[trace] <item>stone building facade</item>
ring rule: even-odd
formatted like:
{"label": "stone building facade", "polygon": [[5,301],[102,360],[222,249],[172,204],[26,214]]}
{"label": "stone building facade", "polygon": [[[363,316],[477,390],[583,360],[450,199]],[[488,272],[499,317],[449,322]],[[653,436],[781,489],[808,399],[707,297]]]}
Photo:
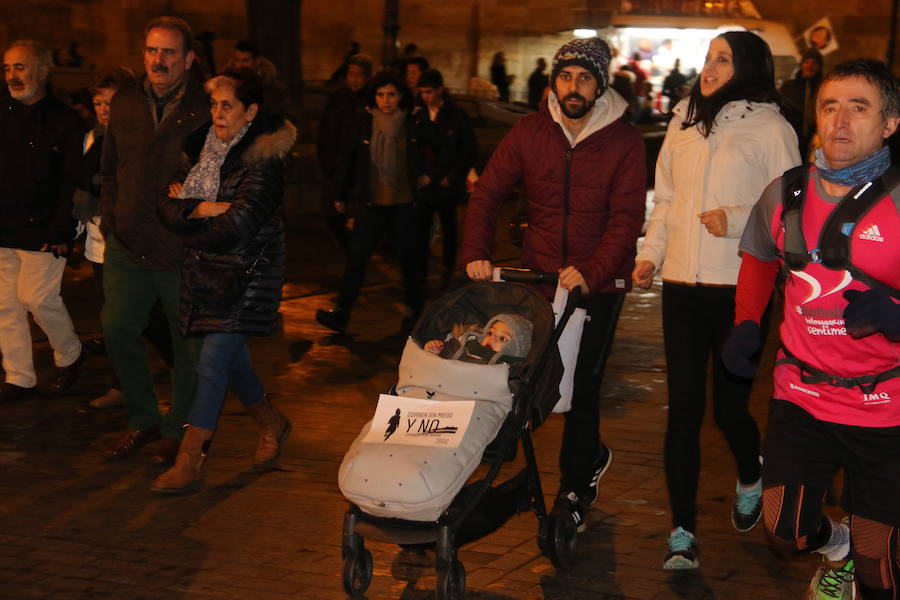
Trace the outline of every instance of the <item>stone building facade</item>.
{"label": "stone building facade", "polygon": [[[576,26],[604,26],[627,0],[398,0],[398,44],[417,43],[420,53],[443,71],[450,87],[464,88],[472,75],[487,77],[491,58],[499,49],[506,53],[508,72],[516,76],[512,91],[521,95],[537,56],[549,58]],[[218,67],[229,59],[234,42],[248,35],[247,0],[5,0],[0,0],[0,47],[19,37],[33,37],[55,48],[67,48],[73,41],[80,44],[89,61],[100,68],[124,65],[140,70],[143,25],[153,16],[170,13],[186,19],[197,31],[208,30],[217,34],[214,49]],[[363,50],[378,60],[382,55],[384,0],[295,0],[301,4],[301,55],[304,80],[325,80],[339,64],[349,41],[359,41]],[[889,32],[891,0],[753,0],[757,11],[766,19],[784,22],[796,35],[824,15],[831,17],[841,48],[827,58],[827,64],[858,56],[885,57]],[[666,8],[673,0],[660,0],[649,4]],[[900,72],[900,56],[895,61],[895,71]]]}

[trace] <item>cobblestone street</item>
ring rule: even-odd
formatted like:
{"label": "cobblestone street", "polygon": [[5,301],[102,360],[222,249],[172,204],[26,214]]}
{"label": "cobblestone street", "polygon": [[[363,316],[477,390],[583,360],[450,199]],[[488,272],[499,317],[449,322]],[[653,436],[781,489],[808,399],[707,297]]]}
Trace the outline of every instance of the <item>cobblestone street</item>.
{"label": "cobblestone street", "polygon": [[[251,465],[257,427],[233,397],[227,401],[207,463],[205,490],[187,497],[160,497],[147,489],[160,470],[150,462],[152,446],[125,463],[105,463],[101,453],[128,424],[123,409],[99,411],[88,408],[88,400],[106,391],[111,379],[108,359],[90,354],[74,390],[64,397],[37,397],[0,407],[0,598],[238,599],[341,599],[341,523],[347,504],[337,488],[337,470],[347,447],[373,412],[379,394],[393,385],[403,341],[399,336],[402,302],[392,261],[378,258],[370,268],[369,284],[352,318],[349,336],[332,336],[314,321],[314,311],[327,305],[342,268],[342,258],[307,201],[289,211],[290,270],[283,305],[283,332],[251,343],[254,361],[273,399],[295,424],[276,471],[256,471]],[[729,521],[736,474],[730,454],[709,413],[703,434],[698,536],[702,566],[695,572],[674,573],[661,570],[670,523],[661,456],[667,407],[660,313],[660,284],[628,295],[602,389],[602,433],[615,458],[601,485],[600,499],[588,515],[588,530],[579,537],[579,562],[570,572],[557,572],[536,546],[537,521],[532,514],[520,514],[498,531],[460,550],[468,575],[468,597],[489,600],[536,599],[732,600],[801,598],[815,567],[812,558],[784,560],[770,551],[761,526],[746,534],[736,532]],[[374,600],[431,598],[435,587],[434,555],[367,541],[375,562],[375,575],[366,597]],[[99,335],[99,309],[87,262],[69,269],[64,295],[83,340]],[[562,418],[556,414],[534,434],[544,489],[550,502],[555,491]],[[49,379],[52,363],[45,336],[35,328],[39,378]],[[759,381],[751,408],[764,428],[771,382]],[[158,359],[154,364],[162,402],[168,398],[168,375]],[[764,361],[763,373],[771,373],[771,343]],[[516,251],[503,243],[499,255],[512,258]],[[435,297],[439,285],[436,277],[429,282]]]}

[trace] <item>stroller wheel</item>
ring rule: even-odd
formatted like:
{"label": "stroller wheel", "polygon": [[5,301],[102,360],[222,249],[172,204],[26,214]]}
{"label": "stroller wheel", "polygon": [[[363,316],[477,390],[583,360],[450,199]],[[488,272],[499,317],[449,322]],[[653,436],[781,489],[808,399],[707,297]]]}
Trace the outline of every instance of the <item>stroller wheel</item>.
{"label": "stroller wheel", "polygon": [[446,568],[438,570],[437,579],[436,600],[458,600],[462,599],[465,593],[466,583],[466,572],[463,564],[460,561],[456,560],[449,563]]}
{"label": "stroller wheel", "polygon": [[344,559],[343,573],[343,584],[345,592],[351,597],[355,597],[363,594],[368,587],[371,581],[373,573],[373,559],[370,551],[362,547],[360,552],[355,552],[351,554]]}
{"label": "stroller wheel", "polygon": [[548,538],[545,549],[552,563],[557,569],[566,570],[572,567],[576,560],[577,540],[577,530],[574,518],[570,512],[564,511],[549,515]]}

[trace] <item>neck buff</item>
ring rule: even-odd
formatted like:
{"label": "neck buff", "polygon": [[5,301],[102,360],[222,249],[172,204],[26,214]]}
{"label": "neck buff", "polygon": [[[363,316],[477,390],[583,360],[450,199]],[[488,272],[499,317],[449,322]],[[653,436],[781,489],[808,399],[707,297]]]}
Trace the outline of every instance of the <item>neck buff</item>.
{"label": "neck buff", "polygon": [[841,169],[830,169],[821,148],[816,150],[816,166],[821,177],[831,183],[844,186],[854,187],[875,179],[881,176],[890,166],[891,158],[889,147],[883,146],[882,148],[871,154],[859,162]]}

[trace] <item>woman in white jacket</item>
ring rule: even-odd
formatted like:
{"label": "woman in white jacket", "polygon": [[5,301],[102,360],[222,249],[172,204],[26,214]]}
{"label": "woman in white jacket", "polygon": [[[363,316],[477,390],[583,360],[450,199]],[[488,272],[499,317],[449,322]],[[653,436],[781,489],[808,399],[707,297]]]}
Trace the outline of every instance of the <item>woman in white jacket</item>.
{"label": "woman in white jacket", "polygon": [[754,527],[761,513],[760,438],[757,425],[747,408],[752,382],[726,372],[719,353],[733,323],[735,290],[740,263],[738,243],[751,209],[768,183],[800,162],[796,135],[779,110],[770,49],[762,39],[748,31],[725,32],[711,41],[704,66],[688,97],[676,105],[656,167],[655,209],[632,276],[636,286],[647,288],[660,268],[663,281],[663,319],[669,404],[665,449],[665,469],[672,513],[672,527],[664,569],[691,569],[699,565],[696,537],[696,496],[700,466],[699,436],[705,408],[707,366],[711,354],[714,416],[736,460],[738,476],[737,493],[731,520],[740,532]]}

